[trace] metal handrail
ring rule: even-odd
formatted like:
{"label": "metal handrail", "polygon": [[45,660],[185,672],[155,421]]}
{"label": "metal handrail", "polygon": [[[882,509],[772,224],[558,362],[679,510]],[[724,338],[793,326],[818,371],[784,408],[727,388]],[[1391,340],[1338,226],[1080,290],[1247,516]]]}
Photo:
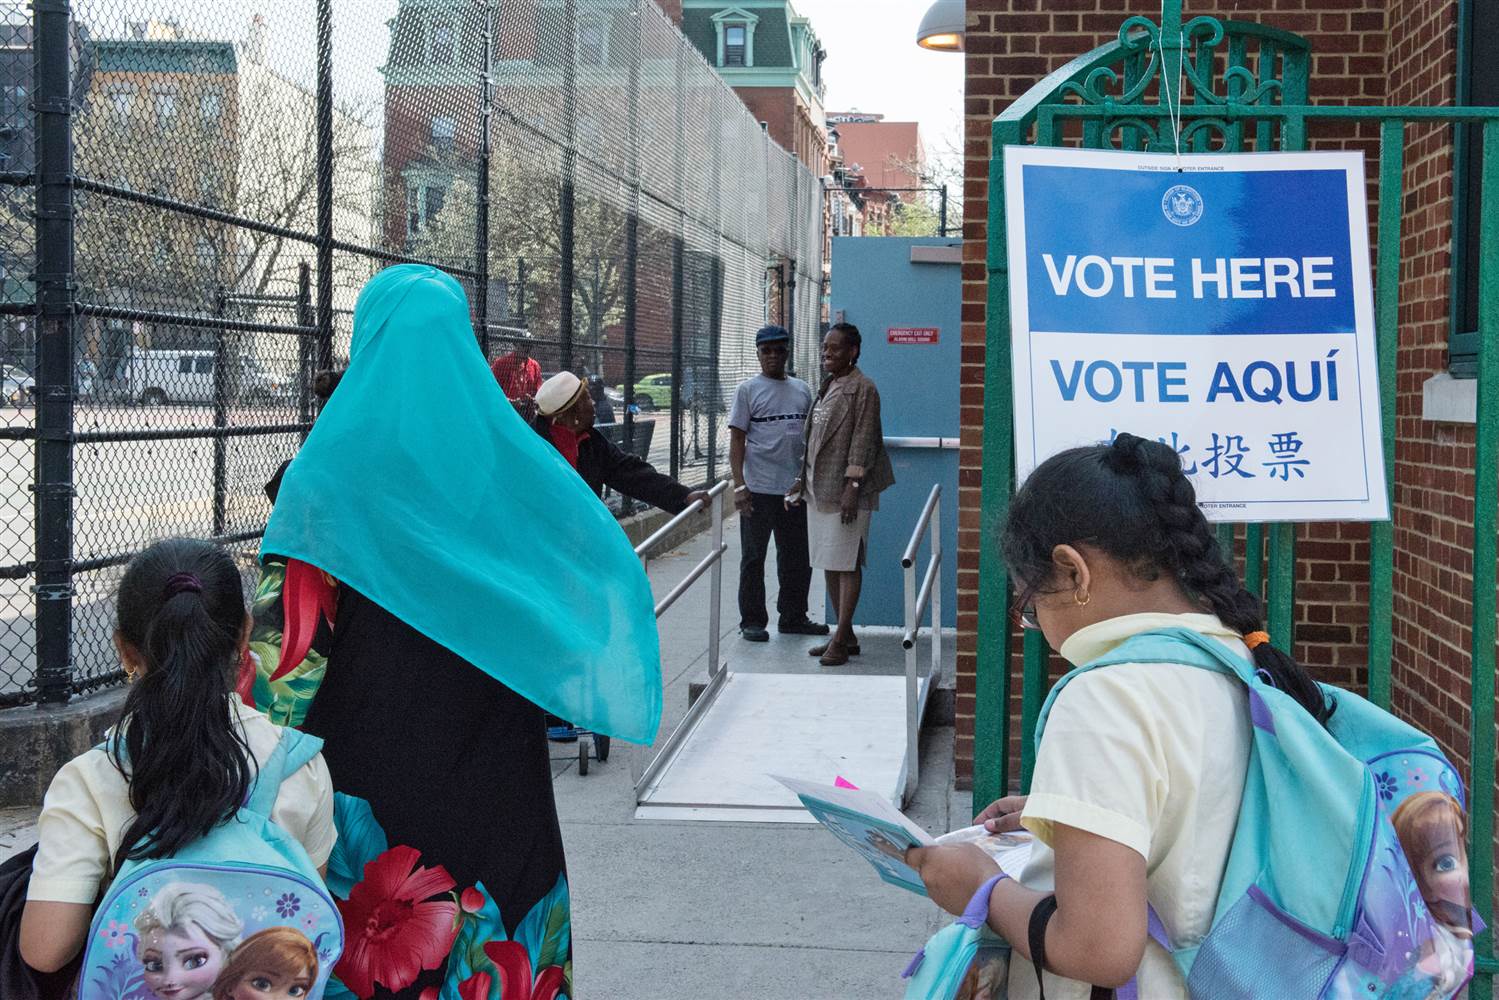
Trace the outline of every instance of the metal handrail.
{"label": "metal handrail", "polygon": [[710,550],[655,606],[655,615],[658,619],[707,573],[710,579],[710,604],[708,616],[708,685],[651,761],[647,764],[635,786],[638,802],[641,791],[650,785],[703,716],[725,681],[728,671],[720,661],[720,628],[722,593],[722,559],[728,547],[723,538],[724,500],[729,483],[721,480],[709,489],[707,497],[691,504],[637,546],[634,550],[645,568],[654,549],[687,520],[706,507],[711,511]]}
{"label": "metal handrail", "polygon": [[960,447],[960,439],[956,437],[920,437],[888,436],[883,439],[887,448],[956,450]]}
{"label": "metal handrail", "polygon": [[936,510],[940,495],[940,484],[936,484],[933,488],[923,508],[908,544],[901,557],[901,565],[903,569],[909,569],[913,566],[918,549],[929,522]]}
{"label": "metal handrail", "polygon": [[[934,550],[927,567],[916,601],[916,621],[909,625],[902,638],[903,649],[912,649],[921,627],[920,616],[926,610],[931,599],[941,560],[940,541],[934,538],[933,542]],[[932,628],[938,625],[934,622]]]}
{"label": "metal handrail", "polygon": [[634,551],[638,558],[648,559],[650,550],[657,545],[694,514],[704,509],[715,498],[727,490],[728,485],[727,481],[722,481],[709,488],[707,499],[695,501],[635,547]]}
{"label": "metal handrail", "polygon": [[[917,787],[919,766],[920,693],[915,642],[920,626],[920,616],[930,608],[932,645],[928,683],[934,682],[941,665],[941,602],[939,581],[942,558],[940,519],[941,484],[934,484],[901,559],[905,594],[905,629],[901,642],[905,651],[907,763],[903,791],[904,801],[909,801]],[[919,592],[916,586],[914,564],[923,536],[929,536],[930,555]]]}

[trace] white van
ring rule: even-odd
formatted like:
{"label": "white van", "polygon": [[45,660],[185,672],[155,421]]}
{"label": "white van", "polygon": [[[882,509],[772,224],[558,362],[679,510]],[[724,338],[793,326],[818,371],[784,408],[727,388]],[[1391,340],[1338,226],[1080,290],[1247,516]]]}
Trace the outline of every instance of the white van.
{"label": "white van", "polygon": [[[129,399],[149,405],[180,404],[211,404],[214,400],[215,351],[209,350],[167,349],[143,349],[134,351],[126,366],[126,394]],[[289,381],[261,370],[252,358],[241,358],[236,371],[232,364],[227,376],[226,392],[229,398],[251,402],[268,403],[292,398],[292,387]]]}
{"label": "white van", "polygon": [[170,403],[212,403],[214,396],[214,352],[210,350],[135,350],[126,365],[127,393],[131,399],[145,404],[158,405]]}

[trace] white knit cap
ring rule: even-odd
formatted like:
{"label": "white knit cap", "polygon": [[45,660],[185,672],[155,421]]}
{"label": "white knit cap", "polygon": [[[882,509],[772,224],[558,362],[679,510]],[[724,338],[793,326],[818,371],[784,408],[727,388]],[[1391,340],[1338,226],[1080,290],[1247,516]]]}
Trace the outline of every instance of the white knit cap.
{"label": "white knit cap", "polygon": [[567,409],[575,403],[586,389],[579,377],[571,372],[563,371],[547,379],[536,392],[535,398],[538,411],[541,415],[549,418]]}

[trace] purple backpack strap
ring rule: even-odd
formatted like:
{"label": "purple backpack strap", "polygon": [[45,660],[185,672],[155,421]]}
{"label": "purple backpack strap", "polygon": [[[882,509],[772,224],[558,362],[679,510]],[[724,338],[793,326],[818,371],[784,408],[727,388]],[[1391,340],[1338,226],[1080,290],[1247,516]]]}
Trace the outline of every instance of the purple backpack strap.
{"label": "purple backpack strap", "polygon": [[[1148,905],[1148,931],[1149,937],[1169,953],[1172,949],[1165,927],[1153,905]],[[1126,984],[1114,991],[1114,1000],[1139,1000],[1139,990],[1137,977],[1133,977]]]}
{"label": "purple backpack strap", "polygon": [[[986,924],[988,918],[990,899],[994,886],[1000,881],[1008,876],[1000,872],[984,882],[971,899],[964,912],[955,922],[977,931]],[[915,955],[902,974],[902,978],[908,979],[914,975],[926,957],[925,947]]]}

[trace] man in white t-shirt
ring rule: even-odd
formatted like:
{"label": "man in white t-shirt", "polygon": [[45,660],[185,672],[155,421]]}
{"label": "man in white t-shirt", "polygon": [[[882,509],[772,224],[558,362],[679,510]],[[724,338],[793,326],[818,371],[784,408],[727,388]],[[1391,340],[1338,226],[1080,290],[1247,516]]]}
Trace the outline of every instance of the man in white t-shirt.
{"label": "man in white t-shirt", "polygon": [[807,611],[811,572],[808,554],[806,504],[788,501],[786,494],[798,476],[803,457],[805,421],[814,401],[812,391],[804,381],[786,375],[791,335],[781,326],[765,326],[755,334],[761,373],[738,386],[730,418],[730,463],[733,477],[735,506],[739,513],[742,550],[738,593],[741,635],[748,641],[763,642],[769,639],[763,567],[770,538],[775,536],[778,583],[777,606],[779,632],[803,635],[828,635],[828,625],[810,622]]}

